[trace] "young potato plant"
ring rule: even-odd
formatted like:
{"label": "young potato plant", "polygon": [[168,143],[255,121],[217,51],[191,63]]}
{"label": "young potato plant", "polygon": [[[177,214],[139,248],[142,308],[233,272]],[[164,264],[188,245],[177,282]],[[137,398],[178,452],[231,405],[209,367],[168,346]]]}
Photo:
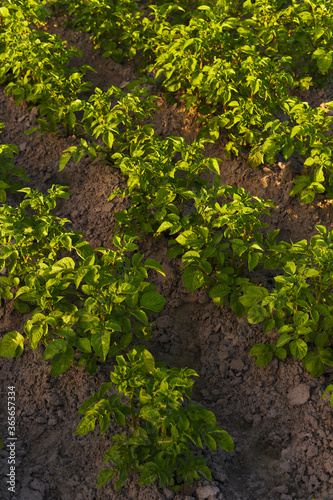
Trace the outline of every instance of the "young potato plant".
{"label": "young potato plant", "polygon": [[[148,140],[153,133],[153,128],[149,125],[144,125],[144,121],[150,116],[157,107],[154,102],[157,97],[149,96],[146,88],[137,88],[137,82],[133,83],[133,92],[126,93],[117,87],[111,86],[107,92],[102,92],[99,88],[95,88],[95,93],[89,97],[89,101],[76,101],[79,109],[85,111],[81,123],[88,140],[81,138],[79,146],[72,146],[64,151],[59,164],[59,170],[63,169],[72,157],[76,163],[86,154],[94,159],[98,158],[100,161],[111,162],[111,155],[125,151],[135,149],[140,142]],[[112,106],[112,97],[117,99],[116,105]],[[102,143],[98,144],[93,139],[98,140],[101,136]]]}
{"label": "young potato plant", "polygon": [[333,46],[332,39],[333,26],[332,17],[333,12],[331,3],[319,2],[312,1],[294,2],[260,0],[253,3],[249,0],[244,3],[244,9],[255,18],[263,21],[258,35],[267,55],[286,55],[291,56],[290,65],[292,72],[298,79],[301,89],[314,84],[313,77],[316,82],[320,81],[319,71],[323,76],[322,80],[329,77],[329,71],[331,67]]}
{"label": "young potato plant", "polygon": [[[13,295],[10,284],[13,282],[12,286],[17,286],[27,274],[45,262],[54,262],[63,250],[71,251],[74,239],[80,239],[80,233],[65,232],[62,227],[68,220],[60,219],[49,213],[56,205],[56,197],[65,198],[69,196],[61,186],[53,186],[48,192],[47,196],[27,188],[20,190],[25,193],[25,198],[17,208],[6,205],[0,206],[0,267],[2,272],[5,268],[9,277],[1,276],[1,284],[0,295],[7,299],[13,299]],[[14,306],[20,310],[20,301],[16,301]],[[22,312],[27,312],[27,306],[23,306]]]}
{"label": "young potato plant", "polygon": [[[41,340],[45,346],[44,359],[52,359],[51,375],[62,373],[72,365],[76,349],[81,352],[78,365],[87,364],[88,371],[95,372],[97,358],[105,362],[106,357],[118,354],[130,344],[134,335],[143,340],[151,337],[151,327],[147,314],[160,312],[166,301],[147,280],[147,269],[154,269],[163,274],[161,266],[151,258],[142,263],[142,254],[135,254],[131,260],[124,256],[124,252],[133,251],[138,247],[127,237],[123,242],[115,236],[114,244],[120,248],[117,252],[101,248],[94,251],[80,233],[65,231],[63,227],[67,220],[54,217],[49,212],[55,205],[55,198],[68,196],[59,186],[54,186],[49,192],[49,197],[25,188],[26,198],[17,209],[5,205],[0,209],[1,231],[1,271],[6,267],[7,275],[0,277],[1,295],[6,299],[14,299],[14,307],[22,313],[28,313],[33,306],[32,316],[25,323],[24,336],[17,332],[6,333],[0,344],[0,355],[14,358],[23,352],[24,343],[28,341],[30,349],[36,349]],[[61,257],[63,253],[69,253],[73,250],[76,254],[77,263],[69,256]],[[26,212],[27,207],[38,213],[27,217]],[[103,256],[98,260],[97,253]]]}
{"label": "young potato plant", "polygon": [[[95,394],[83,404],[78,413],[85,415],[77,427],[76,434],[85,435],[94,429],[98,420],[101,434],[110,426],[110,418],[112,414],[117,425],[128,428],[124,433],[111,436],[114,443],[105,454],[104,464],[110,462],[112,467],[100,470],[97,485],[101,487],[117,474],[116,490],[125,485],[131,468],[140,473],[139,485],[151,484],[158,478],[160,489],[167,485],[177,492],[186,484],[192,485],[194,480],[202,476],[209,480],[213,479],[203,456],[197,455],[193,452],[194,445],[201,450],[204,444],[210,449],[216,451],[217,445],[229,452],[234,451],[234,443],[229,434],[217,426],[215,415],[203,407],[191,401],[191,394],[194,381],[191,377],[198,376],[194,370],[186,368],[175,368],[167,369],[162,363],[156,364],[151,353],[141,346],[133,349],[127,355],[127,359],[123,356],[116,356],[117,364],[110,375],[111,383],[103,384],[99,392]],[[107,392],[113,388],[119,393],[107,397]],[[125,396],[127,404],[122,403]]]}
{"label": "young potato plant", "polygon": [[[50,14],[49,10],[46,6],[50,3],[45,0],[41,1],[33,0],[15,0],[15,2],[1,2],[7,4],[0,7],[0,15],[2,19],[6,17],[13,16],[17,20],[24,20],[33,25],[38,26],[43,26]],[[2,31],[4,24],[2,21]]]}
{"label": "young potato plant", "polygon": [[134,33],[140,21],[141,14],[137,2],[130,0],[90,0],[86,1],[80,0],[65,0],[58,3],[65,6],[70,16],[75,19],[67,24],[86,33],[91,33],[91,38],[96,48],[103,48],[103,57],[111,57],[116,61],[121,63],[125,57],[132,58],[135,54],[135,49],[132,48],[132,41],[129,40],[125,41],[123,37],[124,32]]}
{"label": "young potato plant", "polygon": [[[13,176],[25,181],[29,181],[29,179],[26,175],[23,169],[15,166],[14,160],[14,155],[18,153],[18,147],[13,144],[1,144],[0,147],[0,204],[5,203],[7,195],[6,194],[7,191],[12,193],[17,191],[18,189],[22,188],[22,183],[18,180],[13,180]],[[0,123],[0,131],[4,127],[4,123]]]}
{"label": "young potato plant", "polygon": [[[323,374],[326,366],[333,366],[332,332],[333,328],[332,314],[333,310],[332,290],[333,284],[331,265],[333,254],[333,231],[328,231],[322,226],[316,226],[319,234],[312,237],[309,246],[305,240],[288,245],[280,244],[280,252],[285,245],[286,256],[290,259],[283,268],[283,274],[275,277],[275,288],[269,292],[266,288],[250,285],[245,288],[244,295],[239,300],[245,307],[249,308],[247,314],[248,321],[253,325],[264,321],[264,332],[269,332],[275,327],[279,336],[275,344],[258,344],[251,349],[250,355],[257,356],[256,363],[260,366],[264,366],[270,363],[274,355],[282,359],[286,358],[289,352],[298,359],[302,361],[304,366],[313,376],[318,377]],[[275,246],[274,252],[278,251]]]}
{"label": "young potato plant", "polygon": [[[306,103],[301,101],[297,98],[289,98],[282,104],[282,109],[289,118],[289,121],[274,120],[266,124],[260,145],[255,148],[253,158],[255,167],[265,160],[270,163],[274,163],[276,155],[279,151],[283,152],[285,159],[289,158],[294,152],[300,157],[304,159],[304,173],[294,180],[294,186],[289,195],[299,194],[299,198],[302,203],[309,203],[313,201],[316,193],[325,193],[328,198],[333,197],[332,152],[332,146],[333,140],[330,132],[333,124],[333,117],[326,114],[327,109],[319,108],[312,108]],[[332,107],[332,103],[327,103],[327,107]]]}
{"label": "young potato plant", "polygon": [[[68,48],[67,44],[58,37],[40,30],[32,29],[29,23],[22,14],[22,10],[17,10],[17,6],[7,2],[6,11],[2,18],[2,28],[0,32],[1,61],[0,82],[6,85],[7,94],[15,96],[15,103],[19,104],[23,99],[38,106],[41,118],[37,119],[41,132],[61,133],[59,125],[64,128],[67,136],[77,132],[78,126],[76,114],[77,109],[77,94],[86,91],[91,84],[82,80],[87,70],[92,68],[86,64],[78,68],[67,68],[69,60],[74,56],[81,57],[82,53],[76,48]],[[38,127],[34,127],[30,133],[38,129]]]}

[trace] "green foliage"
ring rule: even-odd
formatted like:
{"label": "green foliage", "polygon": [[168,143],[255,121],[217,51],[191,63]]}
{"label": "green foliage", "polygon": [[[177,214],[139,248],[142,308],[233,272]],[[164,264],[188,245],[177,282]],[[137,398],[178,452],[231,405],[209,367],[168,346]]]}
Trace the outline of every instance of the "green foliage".
{"label": "green foliage", "polygon": [[[69,369],[74,361],[94,374],[98,362],[115,356],[117,363],[107,383],[83,405],[79,413],[85,415],[76,430],[81,436],[94,429],[98,419],[101,434],[107,430],[111,417],[127,431],[112,437],[114,443],[104,458],[113,466],[99,472],[98,487],[117,476],[116,489],[123,487],[132,468],[140,473],[140,486],[159,480],[159,487],[171,486],[175,491],[201,477],[212,479],[204,459],[193,452],[194,447],[233,451],[232,437],[217,426],[214,414],[191,401],[194,370],[171,368],[155,363],[153,356],[142,346],[132,346],[136,339],[142,342],[151,338],[153,324],[148,315],[160,313],[166,300],[148,280],[148,269],[164,274],[161,264],[138,253],[137,239],[150,232],[154,238],[169,238],[168,258],[182,257],[182,282],[190,292],[204,287],[217,307],[228,303],[238,317],[246,315],[250,324],[263,323],[264,333],[274,332],[270,343],[258,343],[250,351],[258,366],[267,366],[274,356],[282,360],[291,354],[315,377],[323,375],[326,366],[333,366],[332,331],[332,284],[333,233],[320,225],[310,243],[277,241],[278,230],[265,234],[266,221],[274,202],[246,194],[244,189],[221,184],[219,158],[207,158],[201,151],[225,129],[227,156],[247,147],[249,165],[254,168],[265,162],[273,163],[281,151],[286,160],[295,154],[304,160],[304,173],[295,179],[291,195],[298,194],[301,203],[312,203],[317,192],[333,198],[331,118],[324,109],[314,108],[289,94],[295,89],[305,90],[319,82],[329,81],[332,74],[332,3],[260,0],[240,2],[200,0],[140,5],[131,0],[71,0],[44,2],[16,0],[0,7],[0,81],[18,105],[23,99],[38,106],[40,117],[37,122],[42,132],[82,135],[79,144],[66,149],[60,160],[61,171],[72,157],[78,163],[84,154],[118,168],[128,181],[125,189],[112,192],[109,199],[119,196],[130,198],[129,208],[115,214],[118,229],[112,241],[117,250],[91,247],[82,234],[64,228],[68,221],[51,215],[58,197],[67,198],[66,188],[52,186],[47,196],[25,187],[25,199],[15,208],[4,204],[7,190],[14,192],[23,186],[12,181],[12,175],[29,180],[13,161],[16,145],[0,145],[0,298],[14,301],[14,306],[20,313],[30,313],[22,332],[8,332],[0,342],[0,356],[16,357],[22,354],[25,343],[33,350],[43,343],[45,360],[51,360],[51,375],[58,375]],[[106,93],[97,88],[87,101],[82,95],[91,85],[83,80],[89,66],[70,68],[70,59],[82,53],[57,37],[40,30],[49,14],[66,7],[76,28],[91,33],[94,44],[120,63],[126,56],[152,76],[169,99],[184,101],[187,110],[195,108],[202,126],[198,137],[191,145],[178,137],[159,138],[147,121],[157,107],[144,84],[153,81],[145,76],[127,87],[126,92],[112,86]],[[275,269],[275,286],[269,289],[250,282],[253,269]],[[329,384],[322,397],[333,391]]]}
{"label": "green foliage", "polygon": [[[60,133],[59,125],[64,128],[67,136],[76,133],[78,124],[76,114],[79,109],[78,105],[77,94],[88,89],[92,84],[82,81],[87,70],[92,68],[86,64],[78,68],[68,68],[68,63],[73,56],[81,57],[81,52],[75,48],[68,48],[68,44],[56,36],[32,27],[28,20],[30,11],[20,8],[18,4],[7,3],[8,15],[2,18],[2,23],[0,31],[0,58],[1,62],[0,77],[0,83],[6,85],[7,94],[14,96],[16,105],[24,99],[38,106],[41,118],[37,119],[41,132],[49,131],[55,133]],[[37,127],[28,132],[30,133],[38,129]],[[39,22],[39,16],[35,21]]]}
{"label": "green foliage", "polygon": [[[0,208],[0,244],[1,252],[0,267],[7,272],[0,277],[1,295],[4,299],[14,299],[14,307],[23,314],[34,307],[31,318],[26,321],[24,328],[25,337],[17,332],[6,333],[0,344],[1,356],[14,357],[23,352],[23,343],[28,342],[30,349],[36,349],[41,341],[45,344],[44,359],[52,359],[51,374],[55,375],[66,371],[72,364],[77,349],[81,354],[77,364],[87,364],[87,370],[94,373],[97,358],[103,361],[109,356],[114,356],[130,345],[134,335],[141,340],[148,340],[152,333],[148,317],[149,313],[159,313],[164,306],[165,300],[146,279],[150,268],[164,274],[160,265],[152,259],[143,262],[143,255],[135,253],[131,260],[123,254],[137,248],[132,238],[125,237],[123,241],[117,235],[112,242],[119,250],[113,251],[102,248],[93,250],[80,233],[67,231],[62,227],[69,221],[52,216],[50,212],[55,206],[55,198],[69,196],[60,186],[53,186],[47,196],[27,188],[20,190],[26,193],[25,199],[16,209],[5,205]],[[71,252],[76,254],[75,261],[69,256]],[[27,210],[34,212],[27,217]]]}
{"label": "green foliage", "polygon": [[[305,240],[287,245],[280,244],[280,251],[283,255],[283,259],[288,259],[283,269],[284,274],[275,277],[275,288],[269,292],[263,287],[248,286],[239,301],[248,308],[247,315],[249,322],[253,324],[264,322],[264,332],[270,331],[276,328],[279,336],[275,344],[258,344],[251,349],[250,355],[257,356],[257,365],[266,366],[272,359],[274,355],[282,359],[289,353],[303,362],[304,367],[314,376],[318,377],[322,375],[326,366],[333,366],[332,333],[333,322],[332,317],[333,308],[332,293],[333,280],[331,270],[331,260],[333,256],[333,231],[328,231],[322,226],[316,226],[318,234],[312,237],[309,246]],[[277,249],[272,245],[275,255]]]}
{"label": "green foliage", "polygon": [[[149,484],[159,477],[161,487],[168,485],[178,490],[184,482],[191,483],[202,475],[211,480],[211,475],[204,458],[195,456],[190,448],[191,442],[202,449],[204,443],[214,451],[218,445],[228,451],[233,451],[233,442],[228,433],[217,426],[214,414],[193,403],[181,407],[185,395],[190,400],[194,371],[189,369],[169,369],[155,364],[154,358],[143,346],[130,350],[134,335],[141,341],[148,340],[153,332],[147,315],[161,312],[166,301],[147,280],[149,268],[164,275],[163,269],[153,258],[143,261],[144,255],[134,253],[131,259],[124,254],[138,249],[133,237],[115,235],[112,242],[119,250],[100,248],[93,250],[80,233],[65,230],[66,219],[60,219],[49,214],[55,207],[57,197],[68,197],[66,191],[59,186],[52,186],[47,195],[24,188],[25,198],[17,208],[4,205],[0,208],[0,228],[1,269],[6,271],[0,280],[2,297],[15,300],[14,305],[19,312],[25,313],[34,307],[24,327],[24,335],[16,331],[5,334],[0,343],[0,355],[4,357],[17,357],[23,353],[25,343],[35,350],[42,341],[45,347],[43,358],[52,361],[51,375],[60,375],[72,366],[76,352],[80,353],[76,365],[87,365],[88,373],[95,373],[97,359],[105,361],[107,357],[116,356],[118,365],[111,375],[112,384],[103,384],[99,392],[82,405],[80,412],[86,414],[77,429],[77,434],[84,435],[95,427],[95,420],[99,420],[101,434],[109,426],[111,413],[118,425],[125,426],[127,418],[131,418],[133,431],[130,435],[118,434],[112,438],[116,443],[106,454],[106,462],[111,461],[115,469],[104,469],[99,475],[98,486],[102,486],[118,472],[117,489],[124,485],[131,467],[140,471],[140,484]],[[129,405],[121,404],[122,397],[114,394],[106,399],[106,393],[114,384],[117,392],[129,398]],[[128,362],[121,354],[127,350]]]}
{"label": "green foliage", "polygon": [[[117,357],[117,364],[110,376],[112,384],[103,384],[100,391],[84,403],[78,413],[85,414],[75,433],[83,435],[95,428],[95,424],[98,419],[101,434],[106,431],[112,414],[116,423],[122,427],[129,426],[129,432],[112,436],[115,443],[105,454],[104,463],[111,462],[113,468],[104,469],[99,473],[98,486],[102,486],[118,473],[116,484],[117,490],[125,484],[131,468],[140,472],[140,485],[153,483],[158,478],[160,488],[168,486],[178,490],[186,483],[192,484],[193,480],[202,477],[211,480],[211,474],[203,457],[195,455],[192,450],[193,445],[202,449],[204,443],[210,450],[216,450],[218,444],[225,451],[233,451],[234,447],[232,439],[227,432],[217,427],[215,415],[198,404],[190,402],[193,383],[192,376],[197,376],[196,371],[186,368],[165,368],[163,364],[156,365],[152,355],[145,348],[136,348],[127,354],[127,360],[122,356]],[[121,394],[126,397],[127,405],[122,404],[122,397],[114,394],[106,398],[106,392],[114,387]]]}
{"label": "green foliage", "polygon": [[266,0],[239,2],[189,2],[185,0],[171,3],[159,2],[140,8],[134,2],[100,1],[80,2],[67,0],[68,11],[75,14],[75,25],[86,31],[92,31],[95,45],[105,47],[105,54],[120,60],[125,56],[132,58],[141,66],[143,73],[152,72],[156,80],[169,95],[174,95],[184,101],[187,109],[196,108],[203,126],[198,137],[218,138],[221,129],[225,129],[228,139],[225,149],[226,154],[238,154],[241,147],[250,146],[249,163],[254,168],[265,162],[273,163],[281,151],[287,160],[294,152],[304,160],[304,174],[297,178],[291,195],[298,194],[302,203],[312,202],[315,194],[326,192],[329,197],[333,196],[331,154],[331,136],[327,133],[332,125],[332,117],[326,115],[324,109],[312,109],[296,97],[290,98],[290,91],[298,87],[303,91],[318,82],[323,83],[331,78],[333,53],[332,36],[332,3],[270,1]]}
{"label": "green foliage", "polygon": [[[73,146],[65,150],[60,160],[59,170],[63,169],[72,157],[76,163],[82,158],[83,154],[87,154],[93,159],[98,159],[105,162],[110,162],[112,153],[120,155],[121,152],[129,150],[138,156],[140,152],[135,152],[141,143],[149,140],[153,132],[152,126],[144,125],[144,121],[150,116],[157,107],[154,103],[156,96],[149,96],[146,88],[137,88],[134,83],[132,93],[126,93],[117,87],[111,86],[106,93],[97,88],[88,101],[77,100],[78,108],[84,112],[81,124],[90,142],[82,137],[79,146]],[[119,101],[112,107],[111,100],[113,96]],[[93,139],[97,140],[101,137],[103,143],[97,144]]]}
{"label": "green foliage", "polygon": [[[7,197],[6,192],[8,191],[12,193],[17,191],[18,189],[22,188],[22,183],[18,180],[15,181],[11,178],[16,177],[29,182],[29,178],[26,175],[23,169],[16,167],[14,161],[14,154],[18,154],[18,149],[16,145],[12,144],[1,144],[0,147],[0,204],[5,203]],[[0,129],[4,127],[4,123],[0,123]]]}
{"label": "green foliage", "polygon": [[84,32],[90,33],[96,48],[102,48],[104,57],[111,57],[118,62],[122,62],[124,57],[134,57],[136,52],[133,46],[133,40],[124,40],[124,33],[129,32],[134,33],[140,19],[140,11],[136,2],[132,0],[67,0],[59,3],[65,3],[69,14],[74,14],[74,21],[68,24]]}

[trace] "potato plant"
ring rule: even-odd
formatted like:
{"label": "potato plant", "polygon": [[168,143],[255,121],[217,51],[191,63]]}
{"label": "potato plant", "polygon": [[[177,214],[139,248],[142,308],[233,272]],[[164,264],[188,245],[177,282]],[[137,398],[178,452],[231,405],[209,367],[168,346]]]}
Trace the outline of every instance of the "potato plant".
{"label": "potato plant", "polygon": [[[30,103],[37,105],[41,118],[36,119],[42,133],[47,131],[57,134],[61,134],[63,128],[67,136],[77,132],[78,126],[76,115],[77,107],[77,94],[86,91],[91,84],[82,80],[86,71],[93,68],[87,65],[83,65],[79,68],[68,68],[68,63],[73,56],[80,57],[82,52],[75,48],[68,48],[68,44],[55,35],[33,28],[29,22],[24,10],[18,9],[16,4],[7,3],[8,7],[2,7],[2,23],[0,31],[1,62],[0,77],[0,83],[6,85],[7,94],[14,96],[17,105],[24,99]],[[36,131],[39,127],[35,127],[30,132]]]}
{"label": "potato plant", "polygon": [[260,366],[265,366],[271,361],[274,355],[282,359],[290,353],[298,359],[303,361],[304,368],[317,378],[323,374],[326,366],[333,366],[332,331],[333,324],[332,315],[333,310],[332,293],[333,280],[331,274],[331,263],[333,248],[332,241],[333,233],[322,226],[316,226],[318,234],[312,237],[309,246],[305,240],[296,243],[280,245],[280,252],[285,254],[285,258],[290,259],[283,267],[283,274],[275,277],[275,288],[269,291],[265,288],[251,285],[245,288],[244,294],[239,301],[248,308],[247,315],[248,321],[253,325],[264,321],[264,331],[268,332],[276,328],[279,336],[275,344],[258,344],[251,349],[250,355],[257,356],[256,363]]}
{"label": "potato plant", "polygon": [[[217,445],[229,452],[234,450],[233,441],[228,433],[217,426],[214,414],[203,407],[190,401],[194,380],[190,377],[197,376],[194,370],[186,368],[176,368],[168,369],[162,364],[155,364],[152,354],[141,346],[127,353],[127,359],[123,356],[116,356],[117,364],[110,375],[111,383],[102,384],[101,390],[84,403],[78,413],[85,415],[76,430],[76,434],[84,435],[95,428],[95,422],[99,421],[100,435],[106,431],[110,422],[110,415],[113,414],[116,423],[123,427],[129,427],[129,432],[112,436],[114,444],[105,454],[104,463],[111,462],[112,468],[101,469],[98,479],[98,486],[102,486],[117,474],[116,489],[121,488],[126,483],[131,467],[140,473],[139,485],[150,484],[159,478],[159,487],[169,486],[175,491],[179,491],[185,483],[192,485],[194,479],[198,479],[201,475],[210,480],[211,474],[204,457],[195,455],[192,450],[193,445],[202,449],[204,443],[210,450],[217,450]],[[127,405],[123,404],[122,397],[114,394],[107,398],[106,393],[113,388],[126,398]]]}

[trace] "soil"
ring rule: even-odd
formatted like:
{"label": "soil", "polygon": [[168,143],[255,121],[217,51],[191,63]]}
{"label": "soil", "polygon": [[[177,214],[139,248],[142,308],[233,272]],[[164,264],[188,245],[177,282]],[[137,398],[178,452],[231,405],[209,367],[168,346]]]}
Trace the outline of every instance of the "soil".
{"label": "soil", "polygon": [[[164,310],[157,318],[149,348],[157,360],[165,360],[169,366],[190,366],[201,376],[195,385],[194,399],[215,413],[219,425],[230,433],[235,442],[235,453],[203,451],[213,474],[213,482],[201,481],[177,496],[167,489],[159,490],[156,484],[139,488],[137,474],[133,473],[125,487],[117,492],[112,481],[101,488],[96,487],[98,471],[103,467],[103,454],[110,446],[110,438],[117,430],[114,424],[101,436],[96,429],[85,437],[74,435],[81,416],[76,413],[83,402],[109,378],[111,364],[104,364],[94,376],[88,375],[83,367],[75,367],[58,377],[49,376],[50,364],[42,359],[42,346],[34,351],[28,349],[17,359],[2,358],[0,368],[1,417],[0,436],[6,437],[7,387],[14,385],[16,394],[16,492],[8,493],[8,448],[0,451],[0,497],[5,500],[121,500],[217,499],[222,500],[333,500],[333,456],[332,411],[328,396],[321,400],[320,396],[333,377],[329,370],[316,380],[295,359],[275,360],[265,368],[258,368],[248,354],[254,343],[270,341],[259,326],[252,326],[244,319],[238,320],[228,306],[216,307],[203,290],[189,294],[180,280],[180,262],[166,258],[167,239],[155,240],[148,237],[140,243],[140,251],[160,262],[166,273],[166,279],[152,272],[150,278],[167,300]],[[16,143],[20,149],[15,164],[24,168],[30,179],[29,187],[45,192],[53,183],[69,186],[70,198],[59,202],[55,214],[70,219],[72,228],[83,232],[93,246],[109,246],[115,226],[114,213],[122,209],[127,200],[106,201],[116,187],[125,185],[124,180],[116,169],[87,160],[68,164],[62,172],[58,172],[58,161],[63,150],[79,141],[74,136],[66,139],[47,134],[24,135],[24,131],[34,126],[37,112],[23,103],[18,106],[0,89],[0,116],[6,127],[1,136],[2,143]],[[271,229],[280,229],[281,239],[295,241],[309,238],[316,233],[315,223],[331,228],[332,220],[331,201],[319,196],[309,205],[301,205],[296,197],[289,197],[293,176],[298,170],[297,158],[287,162],[282,158],[274,164],[251,169],[243,155],[229,160],[223,155],[223,138],[207,147],[206,155],[221,158],[221,176],[224,183],[243,187],[255,196],[273,199],[277,207],[270,220]],[[104,91],[112,85],[123,87],[137,76],[130,64],[119,65],[94,50],[88,36],[51,23],[47,28],[83,50],[83,62],[95,66],[97,73],[89,72],[88,79]],[[186,114],[180,103],[170,107],[164,99],[154,117],[155,131],[163,136],[178,135],[191,142],[199,129],[194,114]],[[23,331],[24,319],[7,301],[0,310],[0,337],[12,330]],[[314,107],[333,99],[333,84],[326,90],[311,90],[301,96]]]}

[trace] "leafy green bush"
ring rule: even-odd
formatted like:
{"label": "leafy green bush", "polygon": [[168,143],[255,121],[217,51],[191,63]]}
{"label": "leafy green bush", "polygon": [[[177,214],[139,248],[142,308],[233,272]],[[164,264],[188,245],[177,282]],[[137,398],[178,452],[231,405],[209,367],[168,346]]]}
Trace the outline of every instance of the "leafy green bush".
{"label": "leafy green bush", "polygon": [[284,254],[284,258],[290,259],[283,268],[284,274],[275,277],[276,287],[270,291],[265,288],[251,285],[245,288],[244,296],[239,299],[244,306],[249,308],[247,314],[248,321],[253,325],[263,321],[265,333],[276,327],[280,335],[275,344],[258,344],[251,349],[250,355],[257,356],[256,363],[260,366],[265,366],[271,361],[274,355],[280,358],[285,358],[289,352],[298,359],[303,361],[303,365],[313,376],[318,377],[324,373],[325,365],[333,366],[332,334],[333,322],[332,318],[333,306],[332,294],[333,280],[331,270],[331,262],[333,254],[333,231],[328,231],[322,226],[316,226],[319,234],[312,237],[309,246],[305,239],[297,243],[288,244],[284,243],[279,244],[280,253]]}
{"label": "leafy green bush", "polygon": [[[194,381],[191,377],[197,375],[195,371],[187,368],[176,368],[168,369],[162,364],[156,365],[153,357],[146,349],[136,348],[127,354],[127,360],[122,356],[117,357],[117,364],[110,375],[111,383],[103,384],[100,390],[82,405],[79,414],[85,414],[75,433],[84,435],[93,430],[98,419],[101,434],[106,431],[110,423],[110,415],[113,414],[116,423],[122,427],[129,426],[128,432],[111,436],[115,443],[105,454],[104,464],[111,461],[113,468],[101,469],[98,480],[98,486],[102,486],[118,473],[117,490],[126,483],[131,467],[140,473],[140,485],[153,483],[158,477],[159,487],[170,486],[176,491],[182,488],[184,483],[191,484],[202,475],[207,479],[212,480],[210,471],[203,456],[196,456],[191,449],[193,444],[202,450],[204,442],[209,449],[216,450],[217,445],[229,452],[234,450],[233,440],[228,433],[217,426],[214,414],[198,404],[189,402]],[[114,387],[118,392],[126,397],[128,404],[123,405],[121,396],[113,394],[108,398],[105,394]],[[185,396],[187,404],[182,405]]]}
{"label": "leafy green bush", "polygon": [[[2,7],[2,25],[0,31],[0,58],[1,62],[0,77],[0,83],[6,85],[7,94],[15,97],[16,105],[24,99],[37,105],[41,117],[45,116],[46,120],[42,118],[37,119],[42,132],[49,131],[55,133],[60,133],[58,126],[64,127],[67,136],[75,133],[78,125],[75,113],[77,109],[77,94],[88,89],[91,84],[82,80],[87,70],[92,68],[86,64],[78,68],[67,68],[69,60],[74,56],[80,57],[82,53],[76,48],[68,48],[67,42],[63,42],[59,37],[37,29],[33,29],[28,20],[29,9],[26,15],[24,10],[15,4],[7,3],[8,7]],[[35,127],[31,132],[39,127]]]}

